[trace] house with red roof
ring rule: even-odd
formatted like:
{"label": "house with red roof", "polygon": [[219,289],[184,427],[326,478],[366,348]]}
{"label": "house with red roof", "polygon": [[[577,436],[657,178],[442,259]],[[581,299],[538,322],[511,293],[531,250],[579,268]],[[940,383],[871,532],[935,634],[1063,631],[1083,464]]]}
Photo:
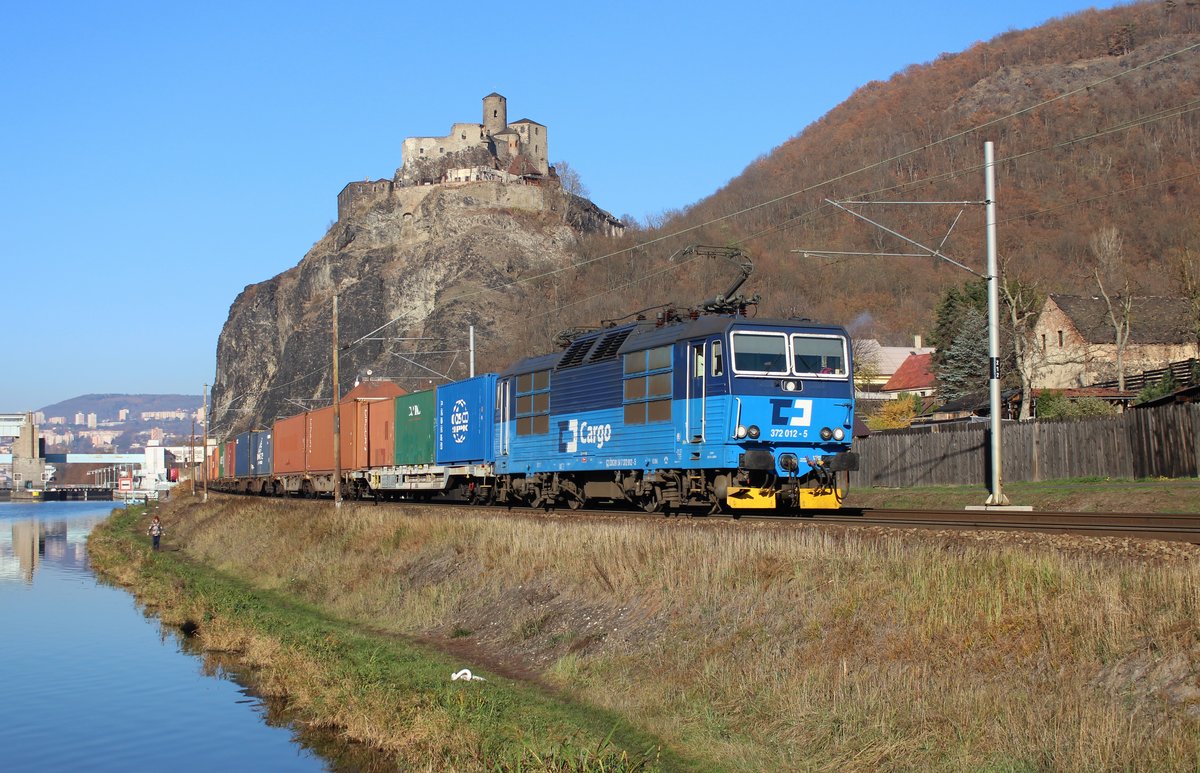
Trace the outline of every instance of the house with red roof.
{"label": "house with red roof", "polygon": [[882,395],[895,396],[903,393],[914,394],[924,397],[932,396],[936,388],[936,380],[932,370],[932,353],[909,354],[880,390]]}

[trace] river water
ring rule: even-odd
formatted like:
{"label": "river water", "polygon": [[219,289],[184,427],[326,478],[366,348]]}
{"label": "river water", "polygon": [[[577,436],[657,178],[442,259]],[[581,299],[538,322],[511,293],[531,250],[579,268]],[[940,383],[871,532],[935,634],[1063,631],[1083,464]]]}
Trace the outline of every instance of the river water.
{"label": "river water", "polygon": [[141,612],[128,592],[100,584],[89,567],[85,541],[92,527],[106,518],[114,503],[0,503],[0,769],[7,771],[87,770],[92,771],[162,770],[177,773],[184,771],[325,770],[330,765],[303,744],[291,728],[268,725],[268,706],[241,686],[225,671],[189,652],[184,639]]}

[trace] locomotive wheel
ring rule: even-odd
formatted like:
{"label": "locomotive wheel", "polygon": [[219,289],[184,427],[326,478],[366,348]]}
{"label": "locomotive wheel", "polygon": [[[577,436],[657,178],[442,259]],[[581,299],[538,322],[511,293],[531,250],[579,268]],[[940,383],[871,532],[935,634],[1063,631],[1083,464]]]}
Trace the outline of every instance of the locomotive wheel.
{"label": "locomotive wheel", "polygon": [[663,506],[663,500],[658,489],[654,488],[651,493],[642,497],[638,504],[644,512],[651,513],[661,512]]}
{"label": "locomotive wheel", "polygon": [[571,497],[566,500],[567,505],[570,510],[577,510],[583,507],[583,501],[575,497]]}

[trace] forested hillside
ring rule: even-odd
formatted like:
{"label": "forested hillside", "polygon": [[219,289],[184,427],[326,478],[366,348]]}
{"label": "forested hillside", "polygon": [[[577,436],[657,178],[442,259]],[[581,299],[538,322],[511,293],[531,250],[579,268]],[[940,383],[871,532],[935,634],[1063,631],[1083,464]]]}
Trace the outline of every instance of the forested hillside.
{"label": "forested hillside", "polygon": [[[1128,271],[1136,294],[1180,294],[1200,261],[1200,1],[1159,0],[1062,18],[1035,29],[1015,31],[929,63],[912,65],[886,82],[867,83],[833,111],[754,163],[719,191],[684,211],[666,214],[650,227],[630,232],[622,243],[598,239],[587,245],[592,264],[543,280],[557,316],[579,324],[663,302],[691,303],[722,289],[735,275],[733,266],[673,262],[670,257],[685,244],[740,245],[754,256],[757,269],[750,288],[764,295],[763,313],[797,315],[853,325],[854,332],[900,343],[929,330],[939,294],[974,277],[934,258],[802,256],[797,250],[910,253],[919,251],[823,201],[981,201],[984,197],[983,142],[995,142],[1000,253],[1006,274],[1034,284],[1044,292],[1095,293],[1095,268],[1107,257],[1105,272]],[[972,204],[931,206],[859,205],[857,211],[982,272],[985,248],[983,206]],[[803,99],[803,81],[818,74],[797,77],[796,94],[779,94],[779,100]]]}

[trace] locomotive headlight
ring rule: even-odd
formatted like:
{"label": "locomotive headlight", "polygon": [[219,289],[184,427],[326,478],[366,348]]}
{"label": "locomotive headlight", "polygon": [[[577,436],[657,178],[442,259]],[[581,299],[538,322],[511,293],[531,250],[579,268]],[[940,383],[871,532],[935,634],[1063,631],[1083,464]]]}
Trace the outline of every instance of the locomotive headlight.
{"label": "locomotive headlight", "polygon": [[782,387],[784,391],[791,392],[795,391],[797,386],[795,381],[788,380],[782,383]]}
{"label": "locomotive headlight", "polygon": [[747,431],[746,427],[742,425],[738,425],[735,431],[735,434],[738,439],[744,439],[747,435]]}
{"label": "locomotive headlight", "polygon": [[833,439],[837,441],[842,441],[845,437],[845,431],[840,427],[833,430]]}
{"label": "locomotive headlight", "polygon": [[748,437],[751,439],[755,439],[759,438],[760,434],[760,428],[756,425],[750,425],[747,431]]}
{"label": "locomotive headlight", "polygon": [[833,436],[833,432],[830,428],[825,427],[820,430],[820,436],[822,440],[826,441],[830,440]]}

